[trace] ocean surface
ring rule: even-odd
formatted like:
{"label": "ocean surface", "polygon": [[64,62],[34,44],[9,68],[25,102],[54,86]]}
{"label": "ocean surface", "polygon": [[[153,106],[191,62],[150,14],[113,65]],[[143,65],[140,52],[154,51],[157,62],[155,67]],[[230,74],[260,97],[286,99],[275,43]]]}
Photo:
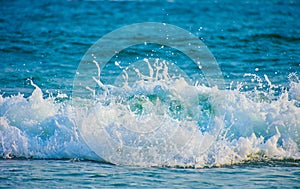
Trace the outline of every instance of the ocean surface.
{"label": "ocean surface", "polygon": [[264,2],[258,0],[238,2],[234,0],[218,1],[149,0],[129,1],[0,1],[0,184],[0,188],[30,187],[69,188],[110,188],[205,188],[234,187],[239,188],[300,187],[300,21],[300,2],[296,0],[286,1],[272,0]]}

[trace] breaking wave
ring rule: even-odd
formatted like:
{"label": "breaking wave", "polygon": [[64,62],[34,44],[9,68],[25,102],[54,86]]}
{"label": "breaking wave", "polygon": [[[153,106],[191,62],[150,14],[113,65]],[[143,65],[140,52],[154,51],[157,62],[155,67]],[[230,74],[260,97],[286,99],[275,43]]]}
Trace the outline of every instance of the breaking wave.
{"label": "breaking wave", "polygon": [[[134,83],[129,82],[130,72],[124,72],[121,78],[124,81],[121,86],[104,85],[100,80],[94,79],[98,86],[97,91],[90,89],[94,96],[90,101],[90,108],[84,108],[74,105],[72,97],[65,94],[51,95],[45,99],[41,89],[32,82],[34,89],[30,96],[26,98],[23,94],[7,97],[0,96],[0,154],[4,158],[60,159],[64,158],[90,160],[125,165],[152,166],[177,166],[190,167],[220,166],[264,159],[274,159],[278,160],[287,159],[300,160],[300,154],[300,116],[300,81],[295,73],[289,75],[290,82],[288,89],[281,89],[278,95],[278,86],[273,85],[267,76],[261,78],[253,74],[246,74],[245,77],[250,77],[259,84],[252,90],[244,91],[240,90],[243,84],[233,89],[221,90],[216,87],[209,87],[197,84],[191,85],[182,77],[170,77],[167,72],[168,63],[159,62],[157,67],[151,68],[152,72],[146,74],[139,70],[132,71],[140,79]],[[260,81],[265,81],[268,88],[260,89]]]}

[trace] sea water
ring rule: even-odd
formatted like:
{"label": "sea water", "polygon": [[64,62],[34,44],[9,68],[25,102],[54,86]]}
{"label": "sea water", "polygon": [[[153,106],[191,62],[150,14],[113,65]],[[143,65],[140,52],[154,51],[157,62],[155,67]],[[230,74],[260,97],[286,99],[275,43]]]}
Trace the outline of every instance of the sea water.
{"label": "sea water", "polygon": [[[300,82],[299,77],[299,2],[295,1],[248,2],[170,1],[87,1],[83,2],[69,1],[47,1],[37,2],[15,1],[1,2],[0,33],[1,66],[0,83],[0,121],[1,187],[29,186],[38,187],[150,187],[184,187],[188,188],[229,186],[236,187],[299,187]],[[145,22],[170,24],[180,27],[202,40],[216,59],[224,79],[224,87],[209,85],[202,68],[176,49],[158,44],[139,44],[116,53],[105,66],[101,66],[95,55],[91,63],[95,70],[95,77],[91,77],[95,88],[85,86],[84,96],[74,96],[74,82],[79,72],[78,68],[86,52],[97,40],[116,29],[132,24]],[[112,45],[124,39],[121,35],[111,41]],[[186,42],[178,40],[179,45]]]}

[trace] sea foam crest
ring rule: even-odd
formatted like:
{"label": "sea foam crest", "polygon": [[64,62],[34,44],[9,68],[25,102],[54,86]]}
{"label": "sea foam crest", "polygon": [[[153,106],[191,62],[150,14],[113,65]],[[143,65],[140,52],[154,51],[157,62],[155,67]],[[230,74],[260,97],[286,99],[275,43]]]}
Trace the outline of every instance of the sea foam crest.
{"label": "sea foam crest", "polygon": [[[280,159],[285,158],[300,159],[299,145],[300,124],[299,91],[300,87],[298,78],[296,74],[290,74],[290,86],[275,98],[267,96],[271,93],[257,90],[242,92],[237,89],[221,90],[200,85],[194,86],[187,83],[181,77],[165,82],[161,80],[141,80],[133,85],[125,85],[105,97],[100,95],[94,98],[94,106],[88,110],[79,110],[84,112],[78,117],[70,100],[56,100],[66,95],[43,97],[43,92],[38,86],[32,83],[35,88],[30,96],[26,98],[20,94],[9,97],[0,97],[0,153],[4,159],[17,157],[28,158],[49,158],[53,159],[70,158],[77,158],[86,160],[107,161],[117,164],[148,166],[191,166],[196,167],[225,165],[264,158],[269,159]],[[104,134],[104,130],[107,135],[88,145],[84,139],[92,133]],[[154,71],[151,77],[155,77]],[[214,132],[216,128],[221,130]]]}

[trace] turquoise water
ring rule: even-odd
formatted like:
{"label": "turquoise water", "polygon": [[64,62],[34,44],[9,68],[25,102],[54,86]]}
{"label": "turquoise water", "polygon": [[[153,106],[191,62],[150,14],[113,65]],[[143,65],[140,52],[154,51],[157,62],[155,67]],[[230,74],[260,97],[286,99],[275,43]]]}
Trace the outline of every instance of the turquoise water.
{"label": "turquoise water", "polygon": [[[0,187],[98,187],[174,188],[229,187],[247,188],[258,187],[299,187],[300,134],[300,52],[299,48],[300,34],[300,5],[298,1],[240,2],[232,1],[174,1],[44,1],[38,2],[0,1],[0,94],[0,157]],[[196,65],[187,54],[193,46],[172,30],[163,29],[173,26],[181,28],[203,42],[201,49],[208,48],[215,60],[206,65],[203,56]],[[167,38],[160,38],[160,44],[152,44],[149,36],[161,37],[155,28],[140,27],[129,32],[120,32],[103,45],[98,40],[113,31],[133,23],[166,23],[159,25]],[[141,40],[144,42],[117,51],[105,65],[101,61],[107,54],[105,50],[121,48],[125,43]],[[218,87],[209,82],[218,78],[215,64],[219,66],[224,83]],[[179,49],[161,44],[168,41],[170,36]],[[85,70],[83,65],[89,66],[90,72]]]}
{"label": "turquoise water", "polygon": [[101,164],[94,162],[82,162],[62,160],[9,160],[11,161],[4,160],[0,165],[2,174],[0,179],[2,187],[10,187],[17,186],[21,188],[33,187],[38,188],[45,186],[48,188],[97,188],[101,187],[106,188],[110,188],[114,187],[119,188],[188,188],[218,188],[226,186],[240,188],[286,188],[297,187],[299,184],[299,167],[294,167],[292,163],[286,167],[270,163],[271,164],[254,165],[250,164],[243,166],[236,166],[220,168],[200,169],[157,168],[145,168],[122,166],[116,166],[105,164]]}

